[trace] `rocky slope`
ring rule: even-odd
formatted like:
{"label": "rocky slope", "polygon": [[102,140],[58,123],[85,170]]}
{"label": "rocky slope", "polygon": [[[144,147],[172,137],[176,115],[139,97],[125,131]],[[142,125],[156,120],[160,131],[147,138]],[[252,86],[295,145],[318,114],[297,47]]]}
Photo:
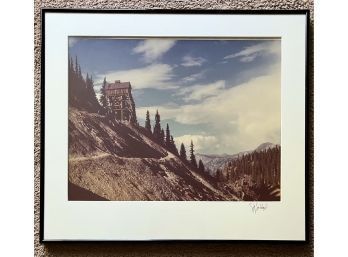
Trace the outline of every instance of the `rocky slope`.
{"label": "rocky slope", "polygon": [[[104,116],[69,108],[69,190],[76,190],[69,192],[69,200],[166,200],[170,201],[183,200],[239,200],[231,190],[218,188],[216,182],[205,175],[193,170],[189,165],[155,142],[144,128],[116,121],[112,122]],[[75,191],[80,193],[74,195]]]}

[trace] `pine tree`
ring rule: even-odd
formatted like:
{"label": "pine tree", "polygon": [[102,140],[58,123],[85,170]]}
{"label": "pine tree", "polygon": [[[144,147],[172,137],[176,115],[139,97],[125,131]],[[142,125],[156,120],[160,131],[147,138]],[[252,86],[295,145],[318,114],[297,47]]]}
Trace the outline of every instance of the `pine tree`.
{"label": "pine tree", "polygon": [[87,89],[90,82],[89,75],[87,72],[85,80],[86,84],[85,82],[85,85]]}
{"label": "pine tree", "polygon": [[83,79],[82,74],[81,68],[79,64],[78,67],[78,77],[81,79]]}
{"label": "pine tree", "polygon": [[107,83],[106,81],[106,77],[104,77],[104,79],[100,92],[101,94],[100,99],[99,99],[102,106],[105,110],[107,110],[108,104],[106,93],[106,87]]}
{"label": "pine tree", "polygon": [[75,69],[74,70],[77,75],[78,73],[78,68],[79,64],[78,66],[78,60],[76,55],[75,57]]}
{"label": "pine tree", "polygon": [[255,152],[241,156],[240,157],[229,162],[222,172],[226,175],[224,179],[231,181],[235,181],[245,175],[249,175],[254,183],[258,186],[265,186],[269,185],[274,186],[278,186],[280,183],[280,147],[276,145],[276,147],[259,152]]}
{"label": "pine tree", "polygon": [[196,159],[194,153],[194,147],[193,142],[191,139],[190,152],[190,161],[191,165],[195,168],[197,168],[197,164]]}
{"label": "pine tree", "polygon": [[74,69],[73,66],[73,61],[72,57],[69,57],[69,76]]}
{"label": "pine tree", "polygon": [[94,88],[94,83],[92,75],[88,77],[88,81],[86,81],[86,85],[88,96],[88,98],[93,107],[90,108],[93,108],[95,112],[98,112],[100,108],[100,105],[95,93]]}
{"label": "pine tree", "polygon": [[160,116],[158,112],[158,109],[156,112],[155,119],[155,123],[153,131],[153,135],[156,140],[160,143],[161,139],[161,129],[160,120]]}
{"label": "pine tree", "polygon": [[69,87],[69,105],[76,108],[90,112],[98,113],[102,109],[97,99],[95,94],[92,76],[91,77],[88,73],[84,79],[82,76],[82,71],[76,56],[75,59],[75,64],[70,56],[69,69],[68,79]]}
{"label": "pine tree", "polygon": [[165,145],[169,148],[171,148],[171,138],[170,131],[168,123],[167,122],[166,130]]}
{"label": "pine tree", "polygon": [[147,109],[146,116],[145,124],[145,128],[150,134],[151,132],[151,124],[149,111]]}
{"label": "pine tree", "polygon": [[215,176],[217,180],[217,181],[222,182],[224,180],[222,172],[219,168],[218,170],[217,168]]}
{"label": "pine tree", "polygon": [[180,157],[182,160],[187,161],[187,158],[186,151],[185,147],[183,143],[181,143],[180,152]]}
{"label": "pine tree", "polygon": [[205,170],[204,165],[202,161],[203,160],[199,160],[198,166],[198,170],[202,173],[204,173]]}
{"label": "pine tree", "polygon": [[171,134],[170,141],[170,148],[173,154],[174,153],[176,155],[178,155],[178,151],[173,137]]}
{"label": "pine tree", "polygon": [[[228,171],[226,175],[226,180],[229,181],[230,181],[230,173]],[[203,169],[204,169],[204,168],[203,167]]]}
{"label": "pine tree", "polygon": [[160,143],[161,145],[165,145],[165,133],[163,129],[161,129],[160,138]]}

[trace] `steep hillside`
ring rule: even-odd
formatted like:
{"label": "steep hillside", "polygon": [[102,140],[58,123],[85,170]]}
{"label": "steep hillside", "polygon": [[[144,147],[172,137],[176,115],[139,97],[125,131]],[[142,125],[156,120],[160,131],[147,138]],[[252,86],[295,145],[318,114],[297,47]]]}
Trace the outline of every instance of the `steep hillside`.
{"label": "steep hillside", "polygon": [[265,201],[280,201],[280,182],[281,150],[279,144],[271,147],[258,148],[254,151],[243,155],[227,163],[223,169],[217,170],[216,179],[224,184],[230,185],[234,188],[234,192],[237,192],[239,187],[241,192],[239,196],[244,199],[249,199]]}
{"label": "steep hillside", "polygon": [[187,164],[167,150],[153,141],[144,128],[125,123],[115,121],[111,122],[107,117],[94,113],[84,112],[70,107],[69,112],[69,176],[70,188],[76,188],[84,197],[77,199],[69,194],[69,200],[88,200],[88,195],[93,195],[93,199],[124,200],[239,200],[230,189],[218,189],[216,181],[194,170]]}

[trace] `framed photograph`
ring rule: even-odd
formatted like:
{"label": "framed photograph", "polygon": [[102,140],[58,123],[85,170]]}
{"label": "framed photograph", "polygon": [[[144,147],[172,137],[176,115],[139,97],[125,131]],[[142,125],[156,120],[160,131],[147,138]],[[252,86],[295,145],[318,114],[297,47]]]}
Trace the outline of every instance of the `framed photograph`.
{"label": "framed photograph", "polygon": [[207,11],[145,10],[137,11],[42,9],[42,22],[41,155],[41,241],[109,241],[140,240],[219,240],[306,241],[306,179],[307,157],[306,140],[307,41],[308,11]]}

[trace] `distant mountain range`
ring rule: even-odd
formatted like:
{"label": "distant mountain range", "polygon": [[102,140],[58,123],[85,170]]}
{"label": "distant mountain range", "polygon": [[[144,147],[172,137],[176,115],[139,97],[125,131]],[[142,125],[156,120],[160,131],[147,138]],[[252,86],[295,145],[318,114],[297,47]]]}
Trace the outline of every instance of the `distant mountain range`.
{"label": "distant mountain range", "polygon": [[259,152],[265,150],[269,148],[272,148],[276,146],[275,144],[269,142],[265,142],[260,145],[255,149],[253,150],[245,151],[230,155],[228,154],[217,155],[213,154],[212,155],[208,154],[201,154],[197,153],[196,156],[197,161],[202,160],[203,163],[205,167],[209,172],[211,175],[215,175],[216,170],[218,169],[222,169],[225,165],[227,163],[241,156],[255,151]]}

